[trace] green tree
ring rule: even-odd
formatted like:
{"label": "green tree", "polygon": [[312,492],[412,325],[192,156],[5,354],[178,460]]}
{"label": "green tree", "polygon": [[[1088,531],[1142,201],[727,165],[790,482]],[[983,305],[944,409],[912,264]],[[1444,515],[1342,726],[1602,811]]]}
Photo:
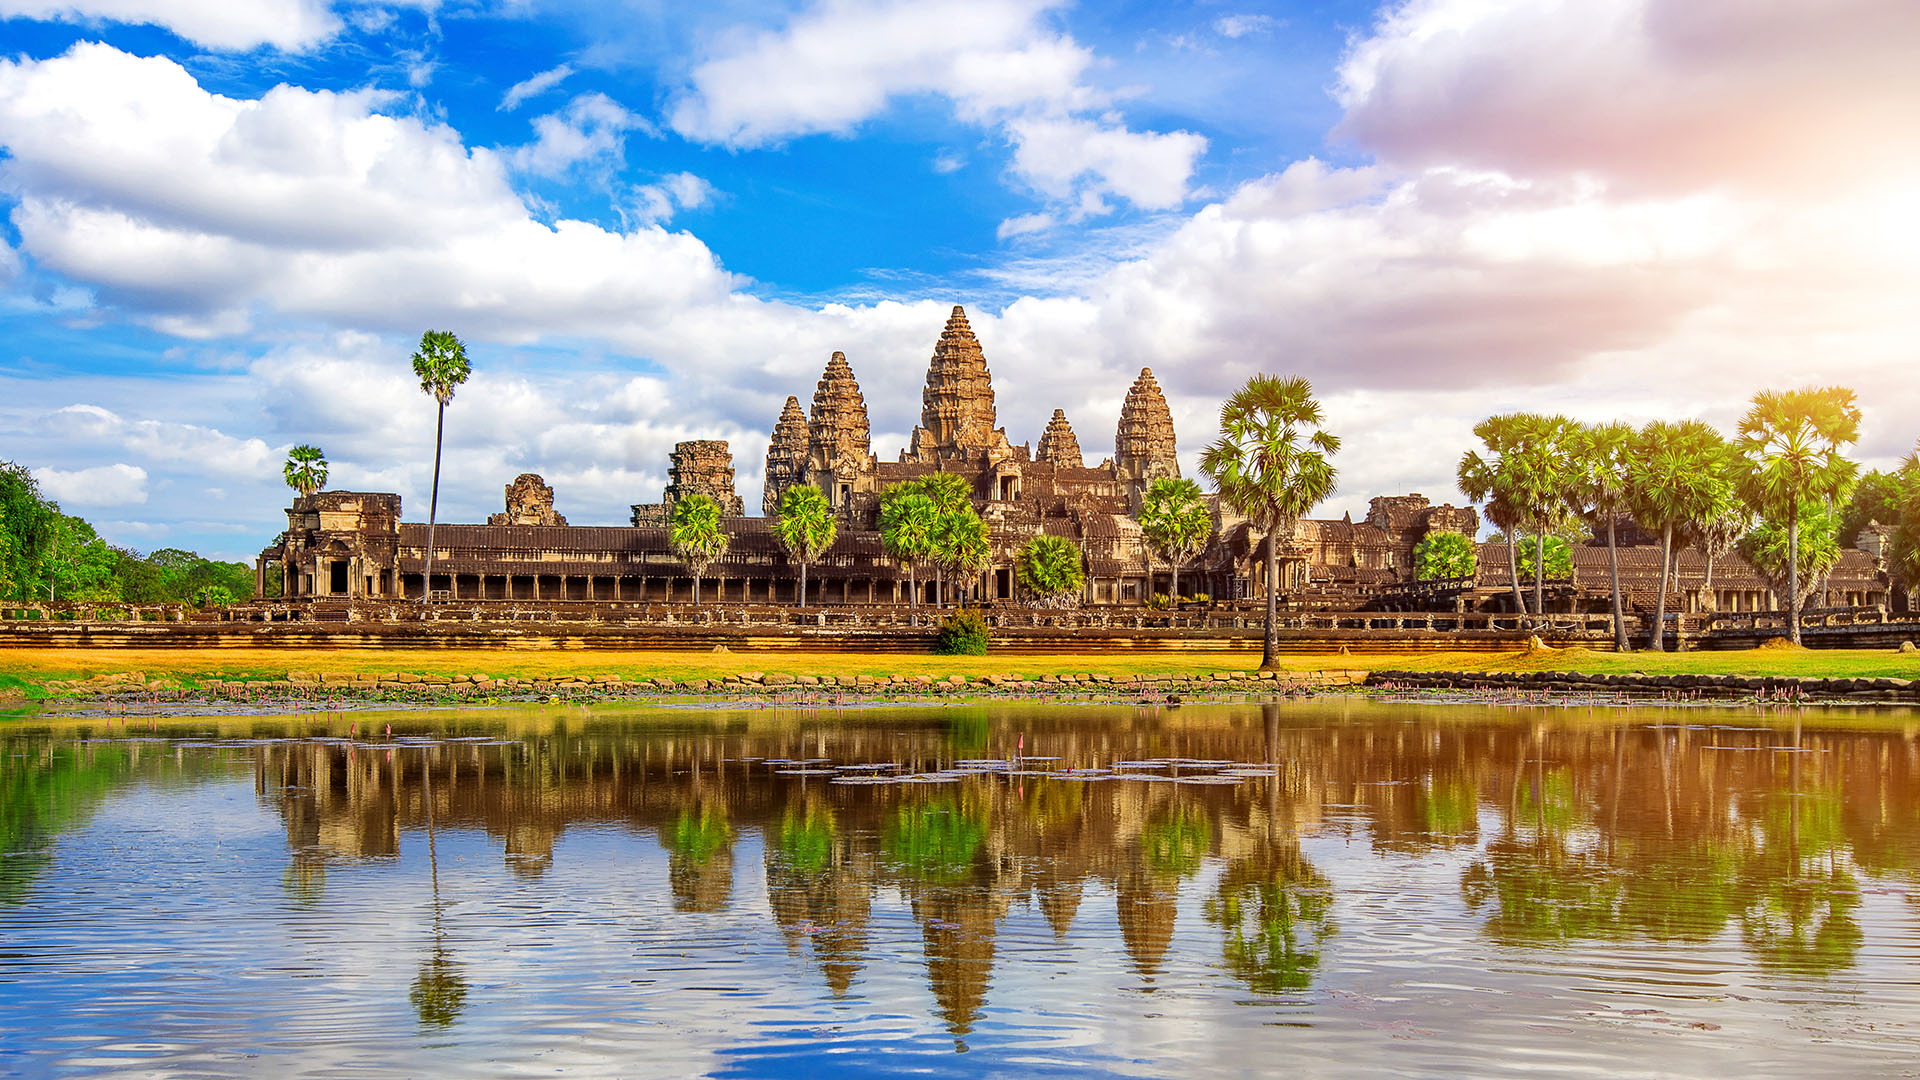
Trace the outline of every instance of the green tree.
{"label": "green tree", "polygon": [[933,557],[938,515],[934,502],[924,493],[904,484],[894,484],[883,491],[879,519],[879,528],[884,550],[908,569],[910,580],[910,606],[918,607],[917,569],[921,563]]}
{"label": "green tree", "polygon": [[232,603],[233,596],[230,590],[220,585],[204,585],[195,591],[192,598],[193,605],[201,609],[216,608],[224,608]]}
{"label": "green tree", "polygon": [[456,390],[470,375],[470,366],[462,342],[450,332],[429,330],[423,333],[418,351],[411,356],[412,370],[420,381],[421,389],[437,402],[436,439],[430,505],[428,538],[423,579],[423,601],[430,598],[432,591],[431,571],[434,553],[434,532],[437,519],[437,503],[443,440],[445,408],[453,398]]}
{"label": "green tree", "polygon": [[1873,521],[1888,526],[1895,525],[1900,518],[1906,488],[1900,471],[1886,472],[1875,470],[1860,476],[1842,511],[1838,537],[1843,545],[1856,546],[1859,532]]}
{"label": "green tree", "polygon": [[959,474],[936,472],[900,484],[905,491],[923,494],[933,503],[935,515],[932,531],[932,547],[926,559],[934,565],[936,576],[936,603],[944,604],[947,599],[946,573],[959,565],[956,556],[962,553],[949,548],[945,539],[952,533],[956,539],[965,541],[969,528],[961,522],[969,515],[977,517],[972,505],[972,486]]}
{"label": "green tree", "polygon": [[694,604],[700,604],[701,582],[706,569],[728,551],[731,542],[724,528],[719,504],[708,495],[696,493],[676,501],[671,515],[669,545],[674,554],[686,563],[694,579]]}
{"label": "green tree", "polygon": [[1604,524],[1609,556],[1609,580],[1616,651],[1627,652],[1631,647],[1626,630],[1622,590],[1620,586],[1616,520],[1631,510],[1630,468],[1636,435],[1633,427],[1618,422],[1583,427],[1573,437],[1571,460],[1573,502],[1597,531]]}
{"label": "green tree", "polygon": [[1262,668],[1277,666],[1278,535],[1333,492],[1338,472],[1328,459],[1340,449],[1340,439],[1323,429],[1323,413],[1306,378],[1263,375],[1254,376],[1222,405],[1219,439],[1203,451],[1200,470],[1215,482],[1221,499],[1267,535],[1267,587]]}
{"label": "green tree", "polygon": [[[1777,522],[1761,521],[1741,540],[1739,546],[1745,556],[1774,589],[1783,592],[1804,583],[1804,595],[1811,595],[1820,579],[1838,563],[1842,548],[1838,541],[1839,515],[1819,502],[1809,501],[1802,505],[1797,525],[1797,538],[1790,540],[1787,529]],[[1797,574],[1789,571],[1789,558],[1797,556]]]}
{"label": "green tree", "polygon": [[1470,502],[1483,505],[1484,517],[1504,534],[1515,613],[1523,614],[1528,610],[1520,586],[1515,533],[1525,519],[1524,498],[1519,477],[1525,466],[1523,429],[1516,415],[1488,417],[1473,428],[1474,433],[1481,441],[1486,453],[1471,450],[1463,455],[1457,469],[1457,485]]}
{"label": "green tree", "polygon": [[1416,580],[1430,580],[1441,578],[1472,577],[1477,571],[1477,546],[1467,537],[1455,532],[1437,531],[1428,534],[1415,547],[1413,553]]}
{"label": "green tree", "polygon": [[1033,538],[1024,545],[1016,560],[1017,574],[1022,585],[1042,600],[1051,603],[1058,603],[1079,593],[1085,583],[1079,550],[1063,537],[1044,534]]}
{"label": "green tree", "polygon": [[1832,503],[1845,498],[1858,472],[1858,465],[1841,455],[1842,448],[1858,440],[1861,413],[1851,388],[1828,388],[1759,392],[1741,422],[1735,462],[1741,492],[1763,520],[1786,524],[1788,539],[1789,640],[1800,644],[1802,597],[1799,581],[1798,530],[1803,504],[1811,500]]}
{"label": "green tree", "polygon": [[1745,504],[1734,485],[1730,481],[1724,487],[1726,494],[1723,504],[1712,517],[1691,530],[1692,538],[1702,549],[1707,556],[1703,587],[1710,597],[1714,595],[1713,579],[1716,562],[1735,550],[1740,542],[1753,528],[1754,520],[1752,512]]}
{"label": "green tree", "polygon": [[[1522,576],[1532,578],[1537,582],[1542,579],[1564,579],[1572,576],[1573,572],[1570,543],[1563,537],[1555,535],[1543,536],[1521,536],[1519,544],[1518,570]],[[1545,574],[1535,574],[1537,553],[1545,553]]]}
{"label": "green tree", "polygon": [[324,488],[328,477],[328,462],[320,448],[312,445],[304,444],[292,447],[284,465],[283,473],[286,483],[302,497],[309,496]]}
{"label": "green tree", "polygon": [[42,497],[35,480],[27,469],[11,462],[0,462],[0,595],[17,600],[34,599],[46,580],[46,564],[57,538],[58,507]]}
{"label": "green tree", "polygon": [[1150,547],[1169,562],[1172,574],[1171,595],[1179,597],[1178,578],[1180,564],[1190,559],[1203,548],[1212,531],[1212,518],[1199,485],[1192,480],[1177,478],[1158,478],[1151,483],[1144,495],[1137,518]]}
{"label": "green tree", "polygon": [[1717,431],[1698,419],[1678,422],[1652,421],[1643,427],[1636,439],[1635,457],[1630,469],[1635,517],[1644,526],[1662,533],[1662,566],[1648,646],[1653,651],[1664,651],[1663,635],[1669,573],[1672,567],[1674,534],[1712,516],[1716,507],[1724,506],[1729,483],[1725,466],[1728,447]]}
{"label": "green tree", "polygon": [[1904,461],[1895,475],[1899,484],[1898,513],[1891,523],[1893,527],[1886,555],[1890,572],[1908,591],[1911,605],[1912,594],[1920,585],[1920,444]]}
{"label": "green tree", "polygon": [[[1575,511],[1584,475],[1581,466],[1582,433],[1578,425],[1564,417],[1519,413],[1490,417],[1473,429],[1494,457],[1486,460],[1473,451],[1464,456],[1458,470],[1462,487],[1474,501],[1498,496],[1511,523],[1502,526],[1511,536],[1514,528],[1527,527],[1532,530],[1535,566],[1544,561],[1545,539]],[[1544,579],[1535,575],[1532,610],[1538,615],[1544,608]],[[1514,556],[1514,570],[1519,571],[1518,555]]]}
{"label": "green tree", "polygon": [[969,589],[988,564],[991,551],[987,526],[969,503],[937,515],[933,540],[935,561],[943,572],[952,575],[955,590]]}
{"label": "green tree", "polygon": [[794,484],[782,493],[777,507],[778,515],[774,528],[776,538],[788,555],[800,568],[798,600],[799,606],[806,607],[807,568],[829,549],[837,537],[837,525],[832,509],[823,493],[812,485]]}

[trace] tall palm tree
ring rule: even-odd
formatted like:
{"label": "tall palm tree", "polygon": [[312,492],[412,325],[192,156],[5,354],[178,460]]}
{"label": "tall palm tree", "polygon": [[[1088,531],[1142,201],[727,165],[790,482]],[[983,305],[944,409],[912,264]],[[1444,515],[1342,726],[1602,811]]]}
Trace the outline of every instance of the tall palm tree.
{"label": "tall palm tree", "polygon": [[1726,443],[1714,428],[1696,419],[1678,422],[1654,421],[1642,428],[1636,439],[1631,475],[1635,517],[1643,526],[1661,531],[1663,561],[1658,583],[1655,613],[1649,633],[1648,648],[1662,652],[1668,577],[1673,563],[1673,535],[1710,516],[1726,500]]}
{"label": "tall palm tree", "polygon": [[1518,528],[1523,524],[1525,516],[1518,498],[1511,468],[1506,461],[1516,441],[1507,417],[1491,417],[1476,425],[1474,431],[1488,451],[1487,457],[1472,449],[1463,455],[1457,470],[1457,484],[1470,503],[1484,504],[1483,514],[1486,520],[1504,533],[1515,613],[1524,615],[1527,608],[1521,589],[1516,547]]}
{"label": "tall palm tree", "polygon": [[955,510],[937,515],[934,536],[935,557],[940,568],[954,576],[956,591],[960,590],[962,581],[977,581],[980,573],[986,569],[991,554],[987,526],[970,504]]}
{"label": "tall palm tree", "polygon": [[959,529],[964,534],[968,528],[958,520],[968,515],[978,516],[973,509],[971,483],[957,474],[935,472],[905,483],[909,489],[925,495],[934,504],[936,519],[933,534],[934,547],[933,558],[936,574],[936,595],[938,603],[946,603],[945,571],[954,563],[953,555],[942,547],[942,538]]}
{"label": "tall palm tree", "polygon": [[1861,413],[1851,388],[1835,387],[1786,391],[1758,392],[1741,423],[1735,449],[1739,485],[1743,495],[1762,517],[1785,525],[1788,541],[1789,640],[1800,645],[1802,599],[1799,587],[1799,524],[1803,502],[1818,499],[1837,501],[1845,497],[1858,473],[1858,464],[1840,455],[1841,448],[1858,440]]}
{"label": "tall palm tree", "polygon": [[1170,561],[1172,572],[1172,597],[1179,597],[1178,576],[1180,564],[1196,555],[1204,546],[1212,530],[1212,521],[1200,487],[1192,480],[1180,478],[1160,478],[1153,481],[1144,495],[1137,517],[1149,545]]}
{"label": "tall palm tree", "polygon": [[1502,497],[1520,523],[1531,527],[1535,546],[1533,611],[1538,615],[1544,608],[1545,536],[1568,517],[1578,496],[1580,473],[1577,467],[1578,425],[1562,416],[1519,413],[1490,417],[1473,429],[1496,458],[1487,463],[1471,453],[1461,461],[1460,476],[1464,489],[1471,470],[1493,469],[1490,483],[1482,479],[1477,486],[1488,488]]}
{"label": "tall palm tree", "polygon": [[1630,510],[1630,485],[1629,470],[1636,432],[1628,425],[1616,422],[1585,427],[1579,433],[1575,442],[1576,502],[1595,526],[1605,523],[1609,557],[1609,576],[1616,652],[1628,652],[1631,647],[1625,626],[1622,593],[1620,586],[1616,518]]}
{"label": "tall palm tree", "polygon": [[706,569],[729,550],[730,539],[724,529],[720,505],[708,495],[695,493],[675,501],[670,521],[669,544],[672,551],[687,564],[694,578],[694,604],[700,604],[701,581]]}
{"label": "tall palm tree", "polygon": [[1215,482],[1222,500],[1267,534],[1267,586],[1262,668],[1277,666],[1278,533],[1329,496],[1335,486],[1337,471],[1328,459],[1340,448],[1340,439],[1322,429],[1323,412],[1307,379],[1297,376],[1285,378],[1262,374],[1254,376],[1222,405],[1220,438],[1203,452],[1200,470]]}
{"label": "tall palm tree", "polygon": [[461,341],[450,332],[430,330],[423,333],[418,351],[411,356],[412,370],[420,381],[421,389],[437,402],[436,438],[429,520],[429,529],[423,580],[423,601],[431,598],[431,571],[434,553],[434,534],[437,517],[437,500],[441,463],[445,409],[454,396],[456,389],[466,381],[470,373],[470,365]]}
{"label": "tall palm tree", "polygon": [[796,484],[787,488],[780,498],[777,509],[779,515],[774,527],[775,538],[800,569],[798,603],[803,608],[806,604],[808,566],[819,558],[837,539],[837,525],[832,508],[825,496],[818,488],[805,484]]}
{"label": "tall palm tree", "polygon": [[320,448],[312,445],[303,444],[293,447],[288,453],[283,472],[285,482],[302,497],[307,497],[324,488],[328,475],[328,462]]}
{"label": "tall palm tree", "polygon": [[917,569],[920,563],[933,555],[938,513],[934,503],[927,495],[902,484],[891,485],[883,494],[879,518],[879,529],[885,550],[908,569],[910,578],[910,607],[918,607]]}

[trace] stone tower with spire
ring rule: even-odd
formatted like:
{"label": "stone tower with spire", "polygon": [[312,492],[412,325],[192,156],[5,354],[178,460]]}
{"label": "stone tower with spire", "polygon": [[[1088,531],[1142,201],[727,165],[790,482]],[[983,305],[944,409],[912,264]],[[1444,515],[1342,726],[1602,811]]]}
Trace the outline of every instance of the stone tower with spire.
{"label": "stone tower with spire", "polygon": [[809,449],[809,430],[806,416],[796,397],[789,395],[772,433],[767,453],[764,477],[762,510],[765,517],[776,517],[779,499],[788,487],[804,479]]}
{"label": "stone tower with spire", "polygon": [[834,351],[817,385],[808,426],[808,442],[805,481],[820,488],[828,497],[829,503],[845,516],[854,493],[871,491],[874,460],[871,448],[871,429],[866,403],[844,353]]}
{"label": "stone tower with spire", "polygon": [[913,432],[911,449],[901,459],[931,463],[942,458],[965,457],[969,451],[1012,452],[1004,431],[995,428],[996,410],[991,378],[979,341],[973,333],[963,307],[956,305],[935,347],[926,375],[921,426]]}
{"label": "stone tower with spire", "polygon": [[1143,368],[1126,396],[1117,428],[1115,468],[1132,488],[1136,508],[1143,490],[1156,478],[1179,478],[1173,422],[1168,404],[1150,368]]}
{"label": "stone tower with spire", "polygon": [[1060,467],[1081,468],[1084,462],[1081,449],[1076,436],[1062,409],[1055,409],[1049,422],[1036,448],[1036,460]]}

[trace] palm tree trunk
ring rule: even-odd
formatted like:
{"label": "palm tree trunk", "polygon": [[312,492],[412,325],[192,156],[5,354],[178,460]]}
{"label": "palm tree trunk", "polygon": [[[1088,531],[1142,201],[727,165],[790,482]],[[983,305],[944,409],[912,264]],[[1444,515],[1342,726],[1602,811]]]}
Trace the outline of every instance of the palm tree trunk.
{"label": "palm tree trunk", "polygon": [[1277,529],[1269,531],[1267,549],[1267,582],[1262,670],[1277,668],[1277,605],[1279,561],[1277,550]]}
{"label": "palm tree trunk", "polygon": [[910,578],[910,609],[917,609],[918,596],[917,579],[917,568],[914,563],[909,562],[908,566]]}
{"label": "palm tree trunk", "polygon": [[1801,599],[1799,587],[1798,548],[1798,501],[1794,498],[1788,508],[1788,570],[1790,623],[1789,628],[1789,641],[1795,645],[1801,645]]}
{"label": "palm tree trunk", "polygon": [[434,535],[437,516],[437,498],[440,473],[445,402],[440,402],[436,426],[436,445],[430,503],[429,530],[423,578],[423,604],[431,600],[431,573],[434,551]]}
{"label": "palm tree trunk", "polygon": [[1526,603],[1521,589],[1517,561],[1517,540],[1509,530],[1506,536],[1507,541],[1506,545],[1508,557],[1511,583],[1516,613],[1522,615],[1526,614]]}
{"label": "palm tree trunk", "polygon": [[701,583],[702,574],[696,569],[694,576],[693,601],[696,606],[700,605]]}
{"label": "palm tree trunk", "polygon": [[1177,611],[1178,596],[1179,598],[1178,580],[1179,559],[1177,555],[1170,558],[1171,580],[1171,591],[1170,598]]}
{"label": "palm tree trunk", "polygon": [[1670,524],[1663,532],[1663,558],[1662,569],[1658,584],[1655,616],[1649,638],[1649,649],[1658,652],[1664,651],[1664,619],[1666,604],[1667,575],[1671,565],[1671,550],[1672,528]]}
{"label": "palm tree trunk", "polygon": [[1534,614],[1544,614],[1544,579],[1545,575],[1544,548],[1545,529],[1543,524],[1536,528],[1535,547],[1536,560],[1534,582]]}
{"label": "palm tree trunk", "polygon": [[806,605],[807,579],[807,563],[801,561],[799,565],[800,571],[799,581],[798,606],[804,609]]}
{"label": "palm tree trunk", "polygon": [[936,607],[941,607],[945,605],[947,600],[944,579],[944,567],[936,564]]}
{"label": "palm tree trunk", "polygon": [[1608,540],[1615,643],[1617,653],[1631,651],[1631,647],[1624,624],[1624,616],[1620,582],[1614,517],[1608,516]]}

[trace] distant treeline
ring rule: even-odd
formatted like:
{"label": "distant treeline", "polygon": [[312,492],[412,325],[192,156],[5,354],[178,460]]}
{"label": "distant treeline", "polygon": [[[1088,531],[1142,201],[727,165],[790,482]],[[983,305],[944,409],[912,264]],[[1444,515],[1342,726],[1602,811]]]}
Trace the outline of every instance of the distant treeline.
{"label": "distant treeline", "polygon": [[146,554],[108,544],[85,519],[62,512],[58,504],[44,497],[29,471],[11,462],[0,462],[0,599],[19,602],[68,602],[187,603],[210,607],[253,596],[254,573],[246,564],[209,560],[187,550],[163,549]]}

